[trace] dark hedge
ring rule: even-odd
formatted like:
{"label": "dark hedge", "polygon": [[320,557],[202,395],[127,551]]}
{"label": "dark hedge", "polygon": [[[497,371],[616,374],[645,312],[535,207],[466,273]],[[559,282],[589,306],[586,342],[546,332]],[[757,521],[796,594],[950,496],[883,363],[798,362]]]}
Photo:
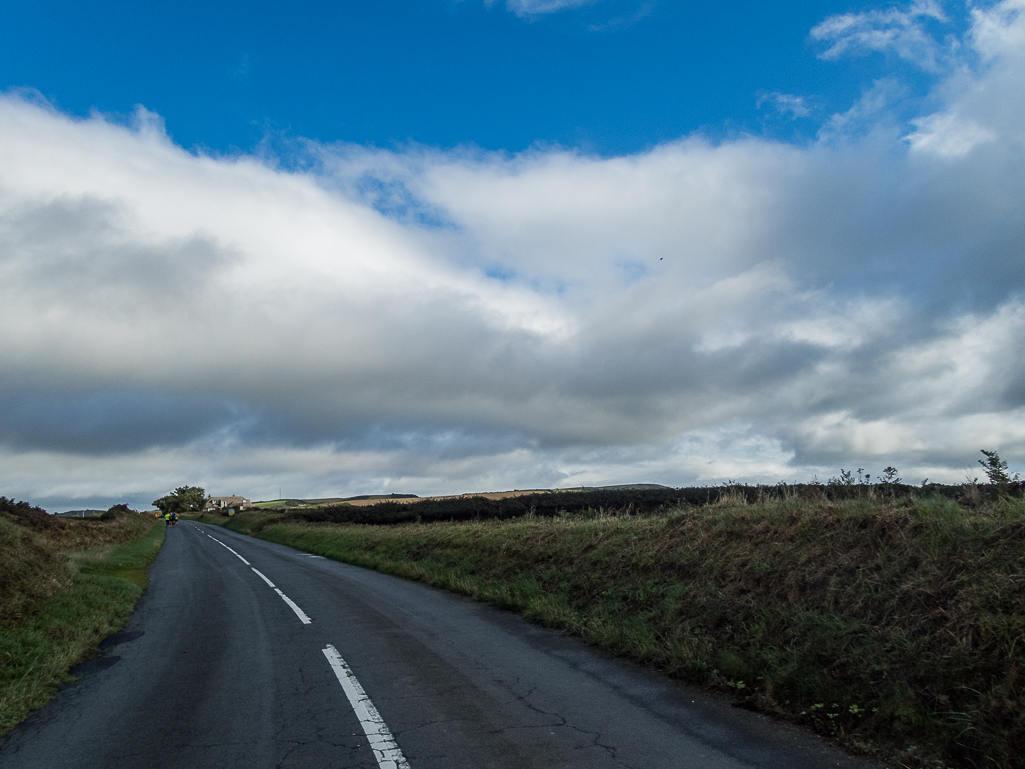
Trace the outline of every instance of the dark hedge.
{"label": "dark hedge", "polygon": [[810,499],[848,499],[871,493],[884,498],[897,498],[911,494],[941,496],[961,500],[967,493],[965,487],[930,484],[924,488],[901,484],[886,484],[845,486],[836,484],[782,484],[774,486],[739,486],[627,489],[619,488],[601,488],[561,492],[542,492],[498,499],[477,496],[431,499],[408,503],[384,502],[368,506],[357,506],[343,503],[287,512],[282,520],[386,525],[413,522],[507,519],[531,514],[542,517],[591,512],[603,512],[624,515],[645,515],[683,506],[704,505],[740,495],[751,503],[763,498],[795,495]]}

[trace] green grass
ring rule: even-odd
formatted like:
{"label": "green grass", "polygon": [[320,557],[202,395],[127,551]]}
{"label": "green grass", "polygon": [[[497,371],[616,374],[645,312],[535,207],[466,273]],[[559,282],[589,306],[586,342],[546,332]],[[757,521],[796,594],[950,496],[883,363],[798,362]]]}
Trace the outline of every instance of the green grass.
{"label": "green grass", "polygon": [[145,589],[148,583],[147,567],[154,561],[164,540],[166,527],[155,524],[145,537],[115,547],[111,553],[100,559],[83,561],[80,566],[79,574],[124,580],[137,586],[140,590]]}
{"label": "green grass", "polygon": [[592,644],[678,677],[733,693],[744,704],[808,726],[852,749],[875,753],[902,767],[1025,767],[1025,503],[1009,499],[968,510],[945,498],[829,501],[790,499],[746,504],[736,501],[644,517],[588,514],[558,518],[384,526],[279,523],[268,513],[242,513],[229,523],[231,528],[327,557],[430,583],[521,613],[534,622],[575,632]]}
{"label": "green grass", "polygon": [[219,514],[199,513],[197,514],[185,514],[181,516],[181,520],[192,520],[201,523],[220,526],[226,526],[231,518]]}
{"label": "green grass", "polygon": [[154,560],[164,539],[165,525],[153,522],[143,537],[118,545],[99,548],[101,557],[90,558],[88,553],[71,561],[78,564],[78,570],[67,587],[47,597],[14,622],[0,623],[0,733],[7,733],[30,712],[48,702],[61,684],[69,680],[68,668],[94,654],[101,639],[123,627],[147,583],[146,567]]}

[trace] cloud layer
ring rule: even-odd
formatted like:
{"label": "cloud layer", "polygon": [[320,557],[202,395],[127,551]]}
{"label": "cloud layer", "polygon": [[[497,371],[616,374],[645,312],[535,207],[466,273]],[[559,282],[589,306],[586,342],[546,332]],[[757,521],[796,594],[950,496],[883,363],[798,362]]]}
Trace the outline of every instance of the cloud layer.
{"label": "cloud layer", "polygon": [[956,43],[928,38],[919,20],[945,21],[934,4],[825,20],[811,35],[831,46],[824,55],[887,50],[937,74],[930,98],[907,120],[898,82],[882,81],[848,112],[825,120],[819,141],[801,147],[747,136],[715,144],[695,135],[626,157],[598,158],[555,148],[510,155],[412,146],[393,150],[297,143],[288,164],[272,154],[217,157],[187,152],[169,140],[158,117],[141,108],[127,123],[97,115],[77,120],[22,92],[0,97],[0,490],[44,502],[155,494],[185,482],[258,497],[338,494],[389,491],[437,492],[609,482],[713,483],[730,478],[771,481],[895,464],[908,480],[960,480],[982,446],[1020,463],[1025,449],[1025,172],[1025,2],[1007,1],[973,11],[971,29]]}

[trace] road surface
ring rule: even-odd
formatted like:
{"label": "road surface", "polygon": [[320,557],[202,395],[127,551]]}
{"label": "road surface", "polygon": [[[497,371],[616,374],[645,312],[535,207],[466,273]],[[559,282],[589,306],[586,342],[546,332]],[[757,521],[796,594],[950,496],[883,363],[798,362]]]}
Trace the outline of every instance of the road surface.
{"label": "road surface", "polygon": [[845,755],[807,733],[730,706],[726,700],[594,652],[571,637],[529,625],[520,618],[441,591],[208,526],[186,521],[169,531],[146,592],[124,630],[107,640],[105,655],[78,668],[79,680],[62,688],[53,702],[32,715],[0,743],[0,767],[7,769],[264,769],[623,769],[823,769],[868,769],[877,765]]}

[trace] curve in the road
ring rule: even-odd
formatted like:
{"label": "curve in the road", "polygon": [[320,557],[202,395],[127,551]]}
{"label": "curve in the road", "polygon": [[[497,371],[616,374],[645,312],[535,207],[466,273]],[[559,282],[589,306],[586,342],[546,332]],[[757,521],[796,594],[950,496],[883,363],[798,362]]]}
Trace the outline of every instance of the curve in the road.
{"label": "curve in the road", "polygon": [[601,656],[571,637],[532,626],[517,617],[435,589],[188,521],[170,532],[152,573],[151,584],[117,643],[90,669],[0,743],[0,765],[6,769],[111,769],[338,768],[385,769],[610,769],[622,767],[720,769],[866,769],[875,765],[826,746],[818,737],[730,706],[727,701],[623,662]]}

